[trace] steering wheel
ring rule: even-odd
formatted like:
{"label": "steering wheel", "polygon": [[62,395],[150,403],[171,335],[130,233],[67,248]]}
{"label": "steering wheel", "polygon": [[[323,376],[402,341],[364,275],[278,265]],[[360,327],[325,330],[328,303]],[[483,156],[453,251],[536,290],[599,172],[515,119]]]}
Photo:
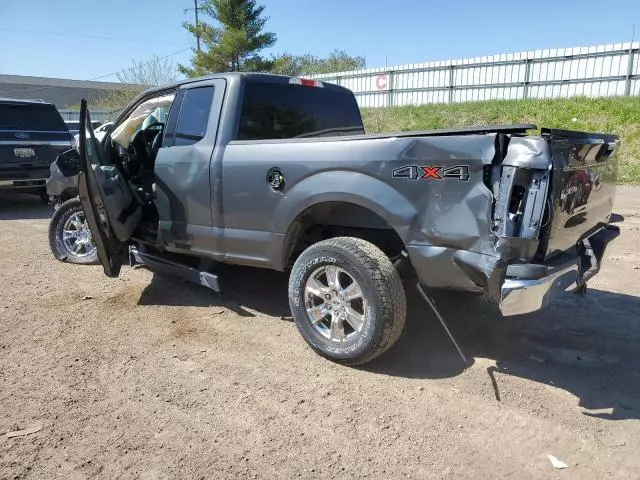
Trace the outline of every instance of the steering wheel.
{"label": "steering wheel", "polygon": [[153,163],[159,144],[156,146],[156,138],[162,138],[162,133],[164,128],[164,124],[159,122],[154,122],[136,133],[133,137],[127,150],[128,164],[128,168],[130,176],[136,176],[143,167],[150,169],[153,168]]}
{"label": "steering wheel", "polygon": [[136,133],[131,140],[127,149],[126,154],[127,160],[125,166],[126,173],[128,178],[127,180],[136,199],[143,205],[146,203],[143,190],[137,184],[140,174],[143,169],[152,170],[157,149],[154,150],[157,138],[162,138],[162,132],[164,128],[164,124],[159,122],[154,122]]}
{"label": "steering wheel", "polygon": [[145,131],[149,131],[154,128],[157,132],[153,137],[148,143],[148,151],[151,161],[155,163],[155,158],[162,143],[165,124],[160,122],[155,122],[146,127]]}
{"label": "steering wheel", "polygon": [[160,135],[161,135],[164,129],[164,124],[159,122],[154,122],[138,132],[134,136],[131,143],[138,154],[141,154],[140,150],[144,149],[150,158],[152,155],[152,145],[155,139]]}

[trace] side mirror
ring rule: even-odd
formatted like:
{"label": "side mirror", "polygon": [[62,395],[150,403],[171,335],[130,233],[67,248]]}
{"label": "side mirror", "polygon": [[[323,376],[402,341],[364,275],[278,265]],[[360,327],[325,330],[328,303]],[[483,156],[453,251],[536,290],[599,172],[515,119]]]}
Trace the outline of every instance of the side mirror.
{"label": "side mirror", "polygon": [[58,168],[62,174],[66,177],[71,177],[79,174],[81,170],[80,156],[78,151],[75,149],[69,149],[57,156],[56,161]]}

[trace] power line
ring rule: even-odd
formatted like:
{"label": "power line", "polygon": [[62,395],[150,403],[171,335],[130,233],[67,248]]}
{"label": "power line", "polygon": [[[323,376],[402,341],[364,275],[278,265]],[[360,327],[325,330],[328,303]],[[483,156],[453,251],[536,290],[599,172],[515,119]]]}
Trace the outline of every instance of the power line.
{"label": "power line", "polygon": [[[152,59],[139,65],[148,65],[158,60],[164,60],[171,57],[187,51],[192,49],[188,47],[162,57]],[[116,75],[127,70],[127,68],[124,68],[115,72],[86,80],[84,81],[92,81]]]}
{"label": "power line", "polygon": [[[7,93],[28,92],[39,91],[48,89],[53,88],[59,88],[59,86],[44,86],[40,87],[36,87],[17,90],[6,90],[3,92]],[[141,66],[150,64],[155,61],[160,60],[164,60],[171,57],[187,51],[192,49],[189,47],[167,55],[162,57],[152,59],[146,62],[139,64]],[[112,73],[91,78],[82,81],[93,81],[117,75],[119,73],[126,71],[127,69],[125,68]],[[1,89],[0,93],[2,93]]]}
{"label": "power line", "polygon": [[40,35],[45,35],[72,38],[78,38],[109,41],[133,43],[161,44],[168,45],[177,45],[177,43],[140,39],[128,39],[113,37],[89,35],[84,35],[70,34],[62,32],[52,32],[35,30],[31,30],[7,28],[0,28],[0,32],[21,33]]}

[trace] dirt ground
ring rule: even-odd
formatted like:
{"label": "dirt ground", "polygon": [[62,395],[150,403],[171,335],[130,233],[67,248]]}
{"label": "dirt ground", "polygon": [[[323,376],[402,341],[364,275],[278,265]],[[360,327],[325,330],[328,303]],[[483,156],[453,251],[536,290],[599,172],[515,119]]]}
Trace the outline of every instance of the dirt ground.
{"label": "dirt ground", "polygon": [[[82,267],[57,262],[48,250],[47,229],[50,210],[25,197],[16,201],[0,198],[0,479],[105,478],[453,478],[640,478],[640,188],[620,187],[616,210],[625,216],[621,236],[608,253],[603,271],[591,283],[587,297],[568,296],[540,313],[503,320],[485,299],[440,294],[436,298],[471,361],[464,366],[431,313],[410,288],[408,325],[395,348],[375,362],[358,369],[339,366],[317,356],[306,345],[288,317],[285,274],[235,267],[222,270],[223,295],[147,271],[125,267],[119,280],[106,278],[98,266]],[[42,429],[30,435],[9,438],[3,433],[36,426]],[[567,463],[567,470],[553,469],[548,453]]]}

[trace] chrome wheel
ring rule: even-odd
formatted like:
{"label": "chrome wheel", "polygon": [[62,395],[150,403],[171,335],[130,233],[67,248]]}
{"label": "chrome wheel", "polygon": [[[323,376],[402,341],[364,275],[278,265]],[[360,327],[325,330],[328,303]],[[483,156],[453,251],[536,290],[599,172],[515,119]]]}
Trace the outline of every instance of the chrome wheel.
{"label": "chrome wheel", "polygon": [[64,225],[62,231],[62,242],[64,247],[68,254],[78,257],[86,257],[91,255],[97,250],[83,212],[79,211],[69,216]]}
{"label": "chrome wheel", "polygon": [[316,331],[326,338],[334,342],[342,342],[350,340],[361,332],[365,322],[365,314],[367,303],[361,288],[353,277],[345,270],[333,265],[327,265],[318,268],[310,276],[306,282],[305,289],[305,306],[308,317]]}

